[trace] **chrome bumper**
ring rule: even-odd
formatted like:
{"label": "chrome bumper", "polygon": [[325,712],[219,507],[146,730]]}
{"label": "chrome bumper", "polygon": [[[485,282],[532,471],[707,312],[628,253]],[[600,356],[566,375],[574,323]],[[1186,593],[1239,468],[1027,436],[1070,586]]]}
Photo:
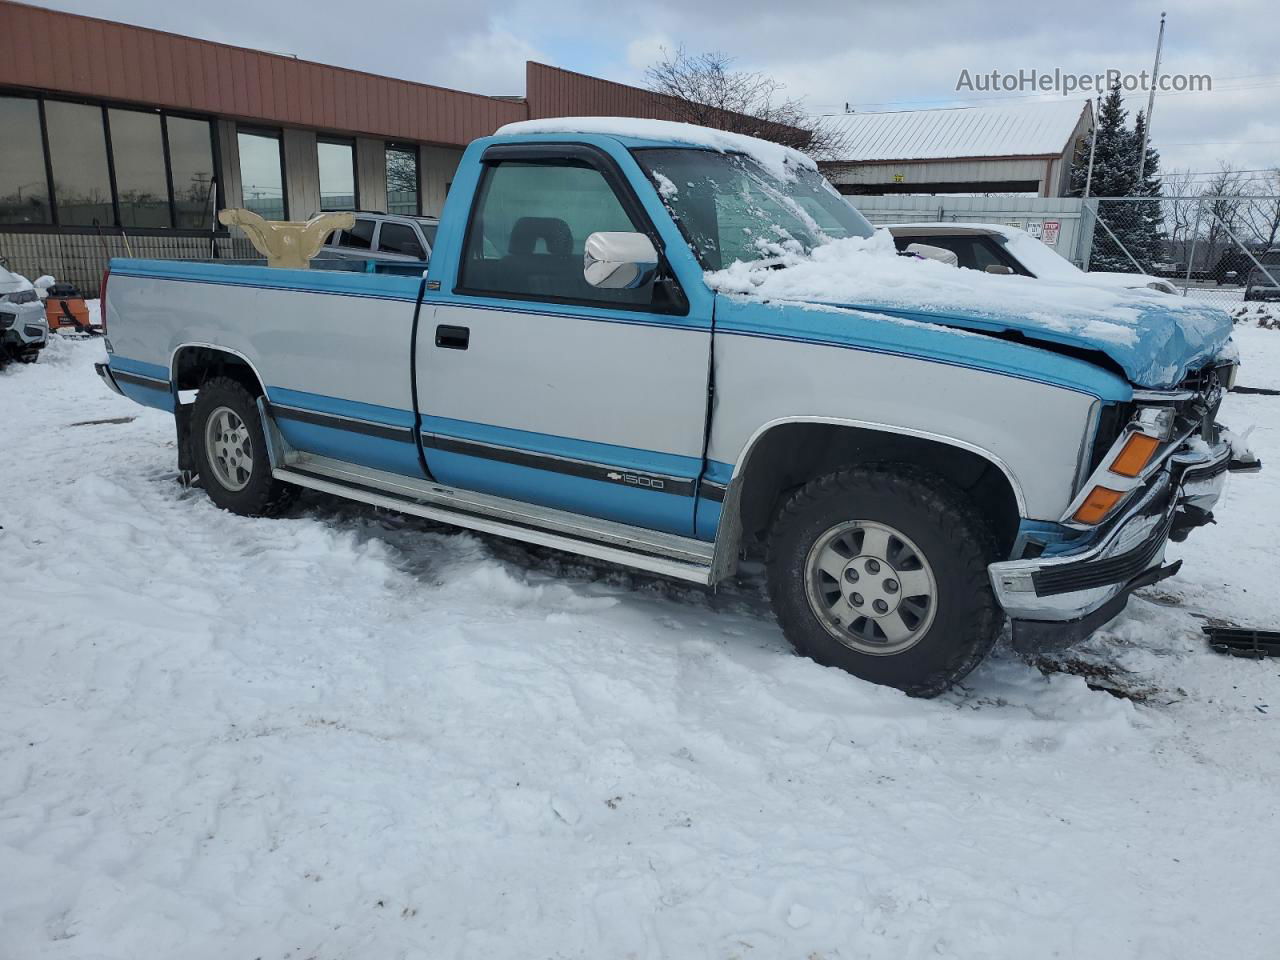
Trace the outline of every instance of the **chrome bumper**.
{"label": "chrome bumper", "polygon": [[996,597],[1014,624],[1014,639],[1042,645],[1049,641],[1066,644],[1087,635],[1120,612],[1132,591],[1176,572],[1176,565],[1163,566],[1164,552],[1172,531],[1180,540],[1187,530],[1210,519],[1209,512],[1220,496],[1233,455],[1230,443],[1224,441],[1173,454],[1149,483],[1146,490],[1087,547],[1075,553],[994,563],[987,568]]}

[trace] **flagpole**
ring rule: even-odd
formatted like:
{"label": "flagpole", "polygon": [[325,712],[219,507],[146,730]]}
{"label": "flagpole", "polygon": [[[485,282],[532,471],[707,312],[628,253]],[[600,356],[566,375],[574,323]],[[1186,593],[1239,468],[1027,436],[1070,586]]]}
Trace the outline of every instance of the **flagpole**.
{"label": "flagpole", "polygon": [[1166,14],[1162,12],[1161,17],[1147,109],[1145,119],[1143,140],[1140,146],[1137,171],[1137,182],[1140,189],[1144,178],[1147,147],[1149,141],[1156,90],[1159,73]]}
{"label": "flagpole", "polygon": [[1090,194],[1098,134],[1098,125],[1102,99],[1099,93],[1096,98],[1097,107],[1093,117],[1093,121],[1091,141],[1086,181],[1083,194],[1083,198],[1088,198]]}

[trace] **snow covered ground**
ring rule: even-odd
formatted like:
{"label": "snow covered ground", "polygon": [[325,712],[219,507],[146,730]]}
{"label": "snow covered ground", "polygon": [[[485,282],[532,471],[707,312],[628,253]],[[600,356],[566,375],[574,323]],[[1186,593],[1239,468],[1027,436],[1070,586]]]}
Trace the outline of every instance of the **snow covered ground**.
{"label": "snow covered ground", "polygon": [[[175,484],[171,422],[109,393],[91,373],[100,342],[56,342],[39,364],[0,372],[0,557],[5,603],[0,666],[0,958],[316,958],[762,958],[1271,958],[1280,954],[1274,904],[1280,836],[1280,661],[1238,661],[1207,652],[1198,630],[1205,616],[1279,626],[1280,396],[1231,395],[1223,418],[1239,431],[1256,422],[1252,441],[1269,469],[1231,482],[1217,523],[1178,548],[1185,572],[1151,590],[1083,650],[1041,672],[1002,648],[956,692],[933,702],[915,701],[792,656],[765,611],[758,581],[747,578],[714,594],[310,496],[283,520],[239,519]],[[1280,331],[1239,326],[1245,385],[1280,388]],[[1069,668],[1133,694],[1126,699],[1093,689]]]}

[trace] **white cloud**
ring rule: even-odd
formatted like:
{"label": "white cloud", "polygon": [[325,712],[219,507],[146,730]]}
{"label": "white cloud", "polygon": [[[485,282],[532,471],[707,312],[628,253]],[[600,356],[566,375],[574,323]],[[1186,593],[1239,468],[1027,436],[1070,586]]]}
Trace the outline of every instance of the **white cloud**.
{"label": "white cloud", "polygon": [[674,52],[679,45],[664,33],[655,33],[634,39],[627,44],[626,51],[626,61],[633,71],[641,74],[649,66],[662,58],[665,51]]}

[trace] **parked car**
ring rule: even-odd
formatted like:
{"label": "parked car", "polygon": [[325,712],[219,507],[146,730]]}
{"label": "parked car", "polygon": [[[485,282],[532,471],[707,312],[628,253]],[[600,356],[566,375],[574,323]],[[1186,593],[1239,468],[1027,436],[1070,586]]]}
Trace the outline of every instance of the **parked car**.
{"label": "parked car", "polygon": [[1247,301],[1263,301],[1280,300],[1280,248],[1272,248],[1258,256],[1259,264],[1253,265],[1248,275],[1246,288],[1243,298]]}
{"label": "parked car", "polygon": [[335,231],[329,236],[318,258],[408,263],[428,261],[435,241],[438,219],[431,217],[420,217],[368,212],[356,213],[355,225],[349,230]]}
{"label": "parked car", "polygon": [[[249,516],[277,514],[301,487],[707,585],[731,576],[743,556],[763,558],[780,627],[800,654],[917,695],[937,695],[982,660],[1010,616],[1016,643],[1069,643],[1116,615],[1132,591],[1177,571],[1163,562],[1165,543],[1210,520],[1228,469],[1257,466],[1214,419],[1236,369],[1228,315],[1209,305],[1049,284],[1022,285],[897,255],[802,154],[743,136],[660,121],[574,118],[516,123],[469,145],[458,168],[426,277],[311,271],[177,261],[113,259],[102,299],[109,359],[97,369],[110,388],[175,416],[179,465],[219,507]],[[867,256],[867,269],[852,277],[841,258]]]}
{"label": "parked car", "polygon": [[1178,293],[1178,288],[1168,280],[1147,274],[1095,271],[1085,272],[1021,229],[1000,224],[947,223],[910,223],[886,225],[899,249],[905,251],[908,244],[919,243],[950,250],[955,253],[961,267],[993,273],[1010,274],[1117,288],[1150,289],[1172,294]]}
{"label": "parked car", "polygon": [[36,289],[27,279],[0,266],[0,366],[12,359],[28,363],[34,363],[48,342],[48,329],[44,307]]}

